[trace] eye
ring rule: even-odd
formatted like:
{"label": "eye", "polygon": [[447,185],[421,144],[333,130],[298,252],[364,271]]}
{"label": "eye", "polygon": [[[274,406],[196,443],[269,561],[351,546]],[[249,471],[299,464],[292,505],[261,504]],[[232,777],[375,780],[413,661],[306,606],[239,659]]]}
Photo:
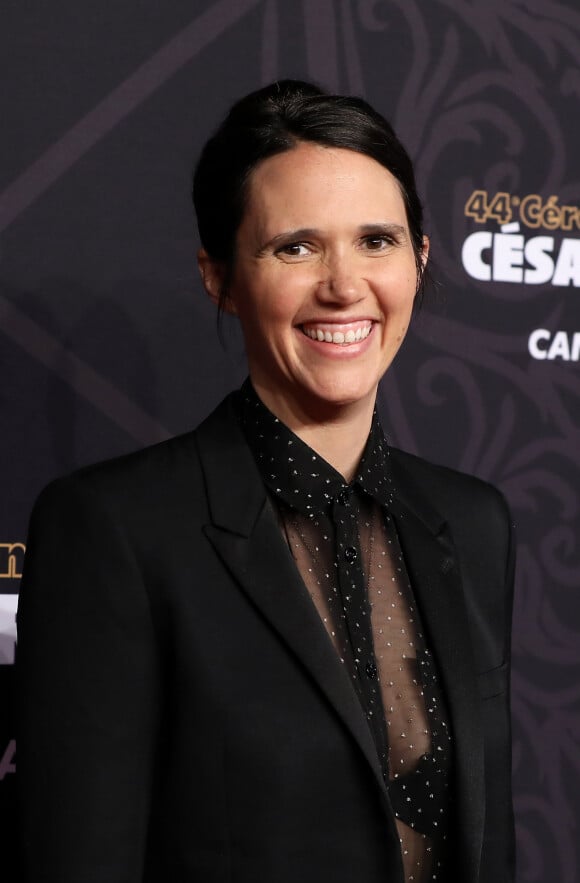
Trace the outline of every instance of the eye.
{"label": "eye", "polygon": [[370,251],[380,251],[384,250],[394,243],[393,237],[387,234],[374,234],[363,237],[362,244],[364,248]]}
{"label": "eye", "polygon": [[276,254],[289,257],[305,257],[310,254],[310,248],[305,242],[292,242],[284,245],[277,249]]}

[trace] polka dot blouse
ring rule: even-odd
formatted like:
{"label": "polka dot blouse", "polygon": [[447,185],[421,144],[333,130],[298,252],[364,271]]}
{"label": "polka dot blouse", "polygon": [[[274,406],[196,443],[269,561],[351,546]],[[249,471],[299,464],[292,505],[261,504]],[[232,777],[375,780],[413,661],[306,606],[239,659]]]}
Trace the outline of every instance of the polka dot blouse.
{"label": "polka dot blouse", "polygon": [[425,883],[444,880],[445,848],[448,834],[451,750],[449,723],[433,657],[425,634],[389,506],[395,492],[390,479],[388,447],[376,414],[355,478],[349,485],[336,470],[295,435],[265,407],[247,380],[238,396],[239,419],[277,513],[281,530],[342,665],[350,675],[375,743],[399,834],[406,883]]}

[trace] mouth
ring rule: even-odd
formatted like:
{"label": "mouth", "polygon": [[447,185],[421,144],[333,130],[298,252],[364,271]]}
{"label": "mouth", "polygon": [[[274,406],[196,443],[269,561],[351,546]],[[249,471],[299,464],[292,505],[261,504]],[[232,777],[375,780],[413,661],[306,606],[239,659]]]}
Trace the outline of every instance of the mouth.
{"label": "mouth", "polygon": [[349,346],[364,340],[368,337],[372,330],[373,326],[373,322],[369,320],[361,320],[361,321],[337,324],[326,324],[310,323],[300,326],[302,331],[306,336],[315,341],[328,343],[341,346]]}

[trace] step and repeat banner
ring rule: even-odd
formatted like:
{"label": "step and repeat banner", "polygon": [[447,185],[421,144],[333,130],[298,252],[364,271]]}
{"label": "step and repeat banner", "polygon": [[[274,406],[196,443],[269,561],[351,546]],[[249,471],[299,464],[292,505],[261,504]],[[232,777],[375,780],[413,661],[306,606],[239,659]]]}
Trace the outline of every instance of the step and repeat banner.
{"label": "step and repeat banner", "polygon": [[[391,120],[415,161],[432,243],[434,283],[383,386],[380,401],[386,432],[395,445],[480,476],[500,486],[510,503],[518,530],[518,561],[513,644],[514,777],[519,881],[574,883],[580,876],[580,639],[580,8],[576,0],[319,0],[291,3],[275,0],[130,0],[102,5],[68,0],[5,4],[0,14],[0,55],[2,62],[0,165],[0,471],[0,783],[1,879],[11,881],[15,782],[19,765],[13,718],[14,618],[31,506],[40,489],[55,476],[190,429],[245,375],[240,333],[230,324],[219,342],[214,309],[202,291],[196,268],[197,236],[189,197],[191,168],[206,137],[235,98],[281,76],[310,79],[334,91],[363,95]],[[69,551],[59,550],[64,574]]]}

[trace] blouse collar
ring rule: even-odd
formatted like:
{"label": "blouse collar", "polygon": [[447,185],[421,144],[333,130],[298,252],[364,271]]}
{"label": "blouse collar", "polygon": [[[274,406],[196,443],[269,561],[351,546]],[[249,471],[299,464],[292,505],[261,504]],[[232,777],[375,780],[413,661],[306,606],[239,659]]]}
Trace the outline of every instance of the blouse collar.
{"label": "blouse collar", "polygon": [[349,485],[338,471],[304,442],[268,409],[258,396],[248,378],[238,392],[236,402],[238,418],[263,480],[268,489],[288,505],[306,515],[324,511],[335,501],[346,504],[355,488],[359,488],[382,505],[389,506],[393,497],[391,473],[389,466],[389,448],[375,410],[371,428],[354,480]]}

